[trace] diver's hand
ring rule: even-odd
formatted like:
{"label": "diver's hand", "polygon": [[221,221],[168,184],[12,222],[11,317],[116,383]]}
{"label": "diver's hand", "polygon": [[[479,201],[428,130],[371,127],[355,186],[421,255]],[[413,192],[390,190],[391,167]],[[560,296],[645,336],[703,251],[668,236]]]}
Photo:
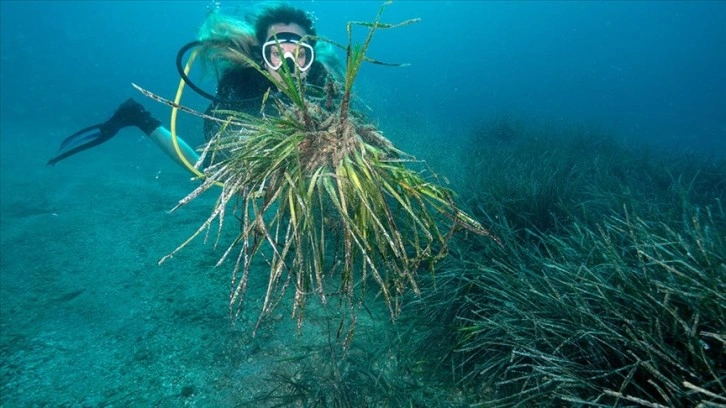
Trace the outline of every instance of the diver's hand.
{"label": "diver's hand", "polygon": [[118,131],[125,127],[134,126],[138,128],[148,135],[160,126],[161,122],[156,119],[137,102],[130,98],[118,107],[110,119],[103,123],[85,128],[73,134],[64,140],[61,144],[59,154],[48,161],[47,165],[53,165],[59,161],[82,151],[101,144],[109,140],[118,133]]}

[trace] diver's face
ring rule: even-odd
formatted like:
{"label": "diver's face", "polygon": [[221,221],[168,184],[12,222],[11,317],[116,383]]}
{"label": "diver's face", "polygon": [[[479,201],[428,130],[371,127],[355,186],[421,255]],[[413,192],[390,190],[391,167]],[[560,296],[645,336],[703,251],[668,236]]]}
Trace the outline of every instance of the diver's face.
{"label": "diver's face", "polygon": [[[297,66],[306,66],[306,59],[314,57],[311,55],[306,55],[306,48],[298,48],[295,44],[286,42],[279,42],[279,50],[276,44],[271,50],[269,57],[269,63],[265,62],[265,68],[272,77],[281,82],[281,77],[278,71],[280,64],[285,63],[283,56],[289,53],[297,57]],[[287,24],[278,24],[272,25],[268,28],[266,38],[283,33],[292,33],[303,37],[308,34],[301,26],[295,23]],[[296,68],[302,78],[306,77],[309,70],[302,71]],[[283,55],[279,54],[281,50]]]}

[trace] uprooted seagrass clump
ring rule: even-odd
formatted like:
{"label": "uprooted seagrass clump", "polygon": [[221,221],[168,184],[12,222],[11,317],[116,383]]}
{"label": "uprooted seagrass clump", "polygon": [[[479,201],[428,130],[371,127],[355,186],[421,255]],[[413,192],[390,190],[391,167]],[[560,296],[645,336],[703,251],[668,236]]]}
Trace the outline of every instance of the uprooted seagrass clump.
{"label": "uprooted seagrass clump", "polygon": [[[259,71],[277,85],[284,96],[271,95],[265,103],[272,105],[278,114],[259,117],[229,111],[229,122],[236,124],[234,132],[227,127],[205,146],[202,155],[213,163],[206,168],[204,182],[178,204],[183,205],[215,185],[221,185],[221,193],[209,218],[176,252],[218,220],[220,230],[230,211],[242,221],[239,235],[227,248],[217,265],[229,258],[236,258],[230,298],[230,313],[236,317],[242,306],[253,261],[261,257],[269,264],[269,283],[258,323],[275,308],[288,288],[294,292],[293,314],[301,325],[305,304],[309,296],[317,296],[324,304],[332,295],[340,299],[339,307],[349,307],[352,324],[367,282],[375,282],[393,318],[398,314],[400,296],[409,288],[418,293],[416,272],[422,266],[431,267],[445,255],[451,234],[460,228],[488,236],[488,231],[454,205],[452,192],[436,183],[436,178],[407,168],[414,158],[397,149],[373,126],[364,122],[361,116],[351,109],[351,94],[354,81],[363,62],[372,60],[364,56],[375,30],[410,24],[416,19],[392,25],[379,23],[382,7],[373,23],[349,23],[345,78],[339,97],[334,96],[332,83],[320,99],[308,95],[303,80],[284,65],[281,70],[282,82],[277,82],[263,70]],[[352,45],[350,39],[353,24],[368,27],[367,38],[362,45]]]}

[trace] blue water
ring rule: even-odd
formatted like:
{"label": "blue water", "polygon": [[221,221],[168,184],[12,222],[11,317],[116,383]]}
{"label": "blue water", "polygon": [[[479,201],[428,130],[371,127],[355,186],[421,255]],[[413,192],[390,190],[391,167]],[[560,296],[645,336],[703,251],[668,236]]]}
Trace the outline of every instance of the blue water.
{"label": "blue water", "polygon": [[[367,101],[385,121],[385,110],[394,109],[414,120],[433,117],[464,124],[495,112],[507,112],[557,120],[600,124],[630,136],[680,148],[723,152],[726,138],[726,25],[726,5],[721,2],[449,2],[399,2],[388,8],[383,19],[392,23],[419,16],[421,23],[377,35],[370,55],[383,61],[411,63],[410,67],[398,69],[369,66],[363,71],[360,84]],[[39,115],[53,119],[46,123],[68,130],[109,113],[126,96],[138,95],[130,86],[131,81],[169,96],[176,87],[175,54],[179,47],[192,39],[209,5],[206,1],[138,4],[131,2],[2,2],[2,101],[4,121],[34,122]],[[345,23],[350,20],[372,20],[379,2],[310,2],[299,3],[318,17],[318,32],[336,41],[345,42]],[[222,2],[223,9],[234,11],[242,3]],[[165,116],[163,107],[146,104]],[[47,157],[56,140],[48,140]]]}
{"label": "blue water", "polygon": [[[193,39],[211,3],[204,1],[123,2],[1,1],[0,6],[0,174],[2,225],[0,305],[2,337],[2,406],[48,405],[91,406],[126,403],[175,405],[192,394],[203,395],[203,385],[215,381],[216,393],[205,396],[208,406],[225,406],[242,387],[235,378],[254,379],[264,363],[290,351],[269,338],[272,347],[266,350],[255,340],[243,341],[250,372],[239,372],[224,350],[249,332],[229,331],[225,306],[229,279],[226,271],[212,268],[218,252],[201,244],[171,266],[155,263],[184,240],[206,216],[208,208],[201,204],[177,216],[165,213],[195,185],[136,130],[124,130],[111,142],[51,167],[44,166],[64,137],[80,128],[104,121],[121,102],[132,95],[167,124],[168,108],[145,98],[130,86],[132,82],[171,99],[179,82],[174,63],[177,49]],[[400,68],[365,65],[357,86],[359,98],[369,107],[368,115],[394,142],[421,154],[443,155],[483,121],[501,114],[529,120],[600,127],[623,139],[724,159],[726,150],[726,2],[537,2],[401,1],[387,8],[381,20],[393,23],[420,17],[420,23],[377,33],[368,55],[381,61],[411,64]],[[305,1],[296,4],[316,15],[318,33],[345,44],[347,21],[372,21],[380,2]],[[195,145],[203,140],[199,118],[182,116],[178,123],[186,140]],[[205,101],[187,91],[184,104],[204,110]],[[133,392],[135,382],[160,394],[141,397]],[[225,11],[245,10],[247,2],[224,2]],[[188,284],[201,275],[205,283],[191,289]],[[276,331],[285,332],[293,325],[279,322]],[[170,312],[156,303],[183,306]],[[357,28],[353,35],[362,41],[365,30]],[[199,79],[211,91],[215,84]]]}

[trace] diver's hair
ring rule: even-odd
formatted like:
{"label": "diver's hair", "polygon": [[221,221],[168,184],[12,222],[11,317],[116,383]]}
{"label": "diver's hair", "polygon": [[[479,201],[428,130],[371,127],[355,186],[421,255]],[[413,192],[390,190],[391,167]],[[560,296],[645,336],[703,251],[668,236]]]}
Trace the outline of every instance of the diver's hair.
{"label": "diver's hair", "polygon": [[238,53],[241,53],[256,61],[260,58],[256,57],[258,45],[255,35],[253,26],[246,21],[239,18],[215,11],[209,14],[200,28],[199,37],[201,44],[199,48],[200,56],[206,67],[212,66],[216,68],[218,76],[228,68],[232,66],[250,66]]}
{"label": "diver's hair", "polygon": [[[275,24],[283,24],[288,25],[294,23],[298,25],[304,29],[307,35],[315,37],[316,31],[312,18],[306,12],[302,10],[287,4],[279,4],[267,7],[260,10],[256,17],[255,26],[255,34],[259,45],[262,44],[267,40],[267,34],[269,27]],[[313,38],[308,41],[312,46],[315,46],[315,41]]]}

